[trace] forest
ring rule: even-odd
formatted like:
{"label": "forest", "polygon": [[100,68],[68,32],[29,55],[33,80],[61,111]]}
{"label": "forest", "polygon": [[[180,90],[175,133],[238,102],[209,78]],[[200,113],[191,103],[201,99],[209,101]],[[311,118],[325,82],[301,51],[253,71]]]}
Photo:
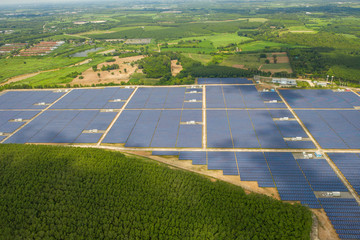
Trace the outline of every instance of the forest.
{"label": "forest", "polygon": [[298,204],[293,205],[275,200],[269,197],[256,194],[247,194],[239,187],[220,181],[212,181],[206,177],[182,170],[173,169],[152,160],[131,156],[126,156],[122,153],[96,149],[52,146],[14,145],[0,145],[0,239],[245,239],[310,239],[310,232],[312,223],[310,210]]}

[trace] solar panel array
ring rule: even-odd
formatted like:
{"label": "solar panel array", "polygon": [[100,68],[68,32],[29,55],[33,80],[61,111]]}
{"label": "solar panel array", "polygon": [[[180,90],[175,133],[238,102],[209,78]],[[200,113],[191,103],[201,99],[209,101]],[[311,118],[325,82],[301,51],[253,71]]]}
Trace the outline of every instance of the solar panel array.
{"label": "solar panel array", "polygon": [[351,92],[343,93],[338,93],[331,90],[280,90],[281,94],[292,108],[352,108],[358,104],[359,104],[359,97],[355,94]]}
{"label": "solar panel array", "polygon": [[280,102],[269,103],[268,100],[282,100],[277,93],[271,93],[271,95],[264,95],[269,93],[258,92],[254,85],[247,85],[243,86],[239,85],[233,86],[221,85],[223,86],[206,86],[206,104],[207,108],[286,108],[286,105],[284,103]]}
{"label": "solar panel array", "polygon": [[207,110],[207,146],[210,148],[275,148],[279,149],[296,148],[314,148],[314,145],[310,142],[297,143],[291,142],[285,142],[283,138],[308,137],[297,121],[274,121],[271,113],[267,110]]}
{"label": "solar panel array", "polygon": [[[22,126],[29,120],[39,113],[39,111],[0,111],[0,132],[4,134],[8,134],[12,133],[16,130]],[[0,136],[4,138],[6,137],[2,136]]]}
{"label": "solar panel array", "polygon": [[97,110],[80,111],[76,110],[67,110],[65,111],[47,111],[42,114],[33,120],[28,124],[5,141],[5,143],[96,143],[101,137],[103,133],[83,133],[84,130],[89,130],[96,129],[105,131],[116,114],[115,112],[101,112]]}
{"label": "solar panel array", "polygon": [[0,96],[0,109],[22,109],[26,110],[33,109],[43,109],[54,102],[59,98],[65,94],[64,92],[48,91],[8,91]]}
{"label": "solar panel array", "polygon": [[355,199],[333,198],[319,198],[321,204],[339,236],[342,239],[360,239],[360,207],[358,203],[357,203]]}
{"label": "solar panel array", "polygon": [[198,78],[197,83],[200,84],[252,84],[253,82],[245,78]]}
{"label": "solar panel array", "polygon": [[322,110],[318,111],[306,110],[296,110],[296,113],[300,118],[310,132],[321,146],[326,149],[360,149],[360,112],[356,110]]}
{"label": "solar panel array", "polygon": [[[124,110],[104,139],[103,143],[125,143],[125,147],[202,147],[202,124],[198,124],[202,121],[202,110]],[[193,120],[196,124],[187,124],[185,123]],[[184,114],[184,119],[182,118],[182,114]],[[195,116],[192,119],[191,116]]]}
{"label": "solar panel array", "polygon": [[115,87],[108,87],[110,88],[98,89],[74,89],[62,99],[51,107],[51,109],[121,109],[122,107],[133,91],[133,89],[127,89]]}
{"label": "solar panel array", "polygon": [[328,155],[336,165],[341,172],[346,178],[358,194],[360,195],[360,158],[359,154],[351,153],[328,153]]}

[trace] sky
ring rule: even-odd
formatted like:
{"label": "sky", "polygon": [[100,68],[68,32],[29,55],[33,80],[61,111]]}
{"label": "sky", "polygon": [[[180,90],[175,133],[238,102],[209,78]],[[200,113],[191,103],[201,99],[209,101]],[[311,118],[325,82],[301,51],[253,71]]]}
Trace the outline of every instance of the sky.
{"label": "sky", "polygon": [[[80,1],[78,0],[0,0],[0,5],[3,4],[29,4],[46,3],[77,3]],[[87,1],[85,0],[80,0],[83,1]]]}

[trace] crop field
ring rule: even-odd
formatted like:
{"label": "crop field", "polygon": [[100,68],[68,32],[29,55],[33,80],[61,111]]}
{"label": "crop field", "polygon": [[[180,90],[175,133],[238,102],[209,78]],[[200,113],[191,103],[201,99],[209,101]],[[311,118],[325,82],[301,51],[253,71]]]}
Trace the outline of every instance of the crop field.
{"label": "crop field", "polygon": [[41,71],[63,67],[71,65],[79,62],[83,60],[83,58],[58,58],[54,57],[50,58],[46,58],[24,57],[15,57],[17,58],[4,59],[0,59],[0,63],[3,67],[0,70],[0,82],[1,82],[11,77],[34,72]]}
{"label": "crop field", "polygon": [[[236,78],[218,79],[200,78],[197,85],[173,87],[115,87],[84,89],[28,91],[8,91],[0,96],[0,139],[2,143],[41,143],[87,145],[107,147],[112,146],[125,150],[153,151],[153,155],[176,155],[181,160],[192,160],[194,165],[204,165],[209,170],[220,170],[224,175],[237,176],[243,181],[256,181],[261,188],[276,188],[283,201],[300,201],[303,205],[316,209],[323,208],[330,219],[341,238],[357,238],[358,225],[351,225],[351,221],[359,221],[358,214],[360,207],[350,193],[352,188],[359,194],[359,179],[350,168],[360,160],[360,128],[359,124],[360,114],[356,108],[360,106],[360,97],[352,92],[335,92],[331,90],[282,90],[278,92],[259,92],[250,80]],[[343,196],[339,198],[327,197],[321,193],[329,191],[340,192]],[[324,155],[311,160],[302,152],[313,153],[318,150]],[[329,162],[337,165],[341,172],[335,172]],[[348,179],[349,185],[341,180]],[[321,174],[324,178],[316,178]]]}

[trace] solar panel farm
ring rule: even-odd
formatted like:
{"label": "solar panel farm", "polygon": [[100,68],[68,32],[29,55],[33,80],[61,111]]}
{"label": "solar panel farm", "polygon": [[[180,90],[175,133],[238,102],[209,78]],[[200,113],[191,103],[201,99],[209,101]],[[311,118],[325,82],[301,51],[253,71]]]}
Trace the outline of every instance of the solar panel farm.
{"label": "solar panel farm", "polygon": [[138,152],[150,152],[155,156],[175,156],[179,161],[190,160],[194,166],[203,166],[210,172],[214,170],[243,182],[255,182],[260,189],[274,189],[275,195],[283,201],[299,202],[312,209],[323,209],[341,239],[360,239],[360,98],[357,92],[339,92],[332,90],[295,90],[283,89],[271,91],[259,91],[253,81],[243,78],[199,78],[196,85],[176,86],[141,86],[32,90],[6,90],[0,96],[0,140],[2,144],[55,144]]}

